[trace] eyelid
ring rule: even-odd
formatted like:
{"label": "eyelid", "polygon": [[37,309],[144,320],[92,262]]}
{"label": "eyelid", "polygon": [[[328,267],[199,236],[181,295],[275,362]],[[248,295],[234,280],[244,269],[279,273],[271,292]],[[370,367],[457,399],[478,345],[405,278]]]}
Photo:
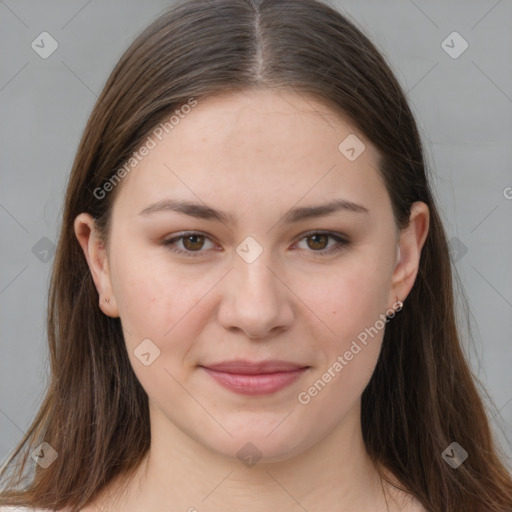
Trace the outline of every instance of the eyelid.
{"label": "eyelid", "polygon": [[184,239],[188,236],[197,235],[205,237],[205,238],[213,241],[211,236],[205,233],[198,231],[183,231],[185,232],[180,232],[170,237],[166,237],[162,242],[163,245],[173,252],[178,254],[182,254],[193,257],[203,255],[206,251],[202,249],[198,251],[187,251],[180,249],[172,248],[173,243],[180,240]]}
{"label": "eyelid", "polygon": [[299,235],[293,245],[295,245],[304,239],[310,236],[317,234],[322,235],[326,235],[331,238],[337,241],[337,244],[327,249],[324,249],[317,251],[312,250],[306,251],[314,256],[322,257],[323,256],[328,256],[336,253],[346,248],[350,243],[348,239],[344,234],[327,230],[316,229],[318,230],[311,230],[303,233]]}
{"label": "eyelid", "polygon": [[[327,249],[323,249],[318,251],[310,250],[306,252],[319,257],[331,255],[344,249],[350,244],[349,240],[344,234],[327,230],[318,229],[316,230],[310,230],[299,235],[292,244],[293,246],[308,237],[316,234],[323,235],[327,235],[328,237],[336,240],[337,244]],[[190,257],[195,257],[205,255],[206,250],[202,249],[197,251],[188,251],[176,248],[172,248],[173,243],[189,236],[196,235],[202,236],[206,239],[214,241],[214,238],[204,232],[198,231],[185,231],[174,234],[170,237],[166,237],[161,243],[168,248],[172,252]]]}

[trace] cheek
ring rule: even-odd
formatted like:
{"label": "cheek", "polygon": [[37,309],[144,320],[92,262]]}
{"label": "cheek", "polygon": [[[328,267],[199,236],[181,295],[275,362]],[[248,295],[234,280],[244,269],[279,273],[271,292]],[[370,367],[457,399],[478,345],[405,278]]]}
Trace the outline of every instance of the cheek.
{"label": "cheek", "polygon": [[[201,296],[207,292],[205,281],[194,281],[174,274],[173,278],[158,270],[164,270],[155,265],[140,265],[135,273],[131,266],[118,267],[121,278],[117,280],[116,297],[119,296],[119,310],[127,352],[133,369],[139,381],[150,397],[158,403],[170,396],[179,397],[184,392],[178,382],[185,382],[192,362],[187,357],[202,329],[201,315],[206,315],[200,303]],[[182,407],[187,407],[185,402]]]}
{"label": "cheek", "polygon": [[325,424],[324,428],[328,429],[338,424],[352,409],[359,400],[373,373],[378,359],[382,340],[382,333],[378,333],[366,346],[357,340],[348,343],[332,353],[327,364],[311,377],[300,391],[297,397],[298,402],[305,408],[308,418],[321,418]]}
{"label": "cheek", "polygon": [[386,311],[386,283],[381,281],[376,272],[355,267],[349,272],[339,272],[334,280],[325,285],[323,294],[318,293],[310,298],[315,305],[311,309],[320,312],[320,316],[332,331],[329,336],[316,336],[319,351],[322,355],[320,364],[301,390],[302,394],[297,397],[300,404],[306,407],[310,417],[324,417],[332,427],[342,419],[360,398],[374,371],[380,353],[384,331],[387,324],[381,317]]}
{"label": "cheek", "polygon": [[303,301],[328,327],[331,340],[337,339],[341,342],[357,335],[361,330],[374,324],[380,314],[386,311],[389,286],[386,277],[386,272],[380,265],[362,258],[354,258],[342,263],[336,268],[332,267],[324,273],[316,274],[313,280],[309,277],[298,282],[295,289],[298,295]]}
{"label": "cheek", "polygon": [[328,330],[316,319],[317,333],[326,331],[328,335],[315,335],[318,347],[322,353],[321,363],[310,382],[310,393],[304,389],[310,398],[322,395],[317,401],[333,407],[341,413],[344,404],[348,406],[358,399],[372,375],[379,355],[386,322],[381,317],[387,309],[387,299],[389,289],[385,270],[376,258],[359,258],[348,261],[337,270],[315,280],[316,286],[304,282],[302,288],[303,300],[327,326]]}
{"label": "cheek", "polygon": [[134,351],[143,340],[150,339],[160,350],[159,363],[174,361],[172,366],[180,365],[187,351],[198,336],[207,317],[204,307],[206,303],[203,298],[219,279],[214,276],[200,276],[177,270],[161,258],[140,258],[134,253],[117,261],[114,284],[114,288],[119,307],[119,313],[123,324],[125,341],[131,357]]}

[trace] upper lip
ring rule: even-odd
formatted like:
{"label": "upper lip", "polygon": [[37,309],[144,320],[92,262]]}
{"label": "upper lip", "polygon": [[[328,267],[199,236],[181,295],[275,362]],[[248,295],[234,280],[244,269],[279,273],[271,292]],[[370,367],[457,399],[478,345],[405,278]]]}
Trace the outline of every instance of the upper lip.
{"label": "upper lip", "polygon": [[202,365],[204,367],[213,370],[236,374],[261,374],[291,371],[308,367],[304,365],[281,360],[269,360],[257,362],[246,360],[231,360],[217,363],[214,364]]}

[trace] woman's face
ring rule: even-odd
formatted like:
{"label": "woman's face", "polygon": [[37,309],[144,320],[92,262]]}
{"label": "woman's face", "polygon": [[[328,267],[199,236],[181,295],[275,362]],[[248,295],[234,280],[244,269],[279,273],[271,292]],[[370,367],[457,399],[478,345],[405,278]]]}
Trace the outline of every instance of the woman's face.
{"label": "woman's face", "polygon": [[[151,136],[155,146],[123,180],[113,208],[108,263],[97,283],[101,297],[112,297],[102,308],[113,316],[120,315],[131,365],[150,399],[152,426],[163,432],[168,427],[219,453],[231,456],[262,453],[266,460],[282,460],[297,455],[359,417],[359,399],[374,370],[383,338],[386,311],[389,315],[397,298],[403,300],[413,285],[420,242],[414,232],[400,240],[387,191],[377,171],[378,154],[367,138],[319,103],[290,92],[260,91],[233,94],[201,101],[167,133]],[[258,375],[229,375],[204,369],[234,359],[254,362],[285,361],[304,369],[261,376],[262,368],[252,368]],[[316,209],[337,201],[338,207],[320,214]],[[249,370],[231,369],[239,374]]]}

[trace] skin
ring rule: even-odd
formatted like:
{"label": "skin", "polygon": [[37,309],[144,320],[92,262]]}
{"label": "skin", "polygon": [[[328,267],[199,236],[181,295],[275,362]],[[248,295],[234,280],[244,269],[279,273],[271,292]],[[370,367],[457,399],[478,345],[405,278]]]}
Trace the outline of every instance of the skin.
{"label": "skin", "polygon": [[[120,317],[133,370],[149,396],[152,439],[150,453],[117,500],[107,498],[121,488],[118,479],[85,510],[168,510],[199,511],[324,510],[363,511],[424,510],[417,502],[383,484],[368,457],[362,439],[360,416],[361,395],[375,368],[385,330],[381,329],[308,404],[299,403],[298,394],[309,389],[350,346],[360,332],[373,325],[399,300],[405,300],[415,281],[421,252],[428,231],[429,213],[425,203],[413,203],[409,228],[399,234],[393,218],[390,200],[377,168],[378,151],[360,132],[321,103],[291,92],[262,90],[218,96],[201,102],[122,180],[113,208],[109,246],[102,244],[90,215],[81,213],[75,220],[75,233],[86,257],[99,295],[99,306],[106,315]],[[311,367],[293,384],[273,394],[247,397],[223,388],[198,366],[235,358],[282,359]],[[238,224],[195,218],[171,210],[139,215],[148,205],[171,197],[203,203],[233,215]],[[290,224],[281,219],[291,207],[321,205],[339,197],[367,207],[368,213],[342,211]],[[137,346],[148,337],[160,349],[160,356],[147,367],[133,354]],[[349,161],[337,147],[351,133],[365,143],[365,149],[355,161]],[[248,235],[255,239],[264,252],[249,264],[235,250]],[[237,459],[237,452],[250,441],[264,456],[250,468]],[[336,238],[314,238],[314,230],[330,231],[350,241],[341,251],[322,256],[317,255],[338,244]],[[176,240],[172,246],[161,243],[186,231],[197,231],[206,238]],[[172,247],[198,254],[194,257],[172,253]]]}

